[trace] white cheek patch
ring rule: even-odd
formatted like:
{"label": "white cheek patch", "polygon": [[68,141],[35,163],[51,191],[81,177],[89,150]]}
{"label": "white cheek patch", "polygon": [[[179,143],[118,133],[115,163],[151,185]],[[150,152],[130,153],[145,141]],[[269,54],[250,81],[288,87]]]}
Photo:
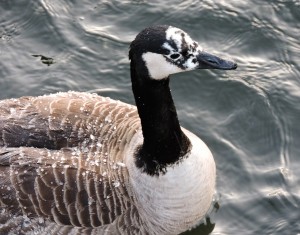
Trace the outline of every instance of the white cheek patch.
{"label": "white cheek patch", "polygon": [[152,79],[159,80],[166,78],[171,74],[182,72],[184,71],[184,70],[173,64],[167,61],[165,57],[161,54],[154,53],[150,52],[145,52],[142,56],[148,70],[149,74]]}

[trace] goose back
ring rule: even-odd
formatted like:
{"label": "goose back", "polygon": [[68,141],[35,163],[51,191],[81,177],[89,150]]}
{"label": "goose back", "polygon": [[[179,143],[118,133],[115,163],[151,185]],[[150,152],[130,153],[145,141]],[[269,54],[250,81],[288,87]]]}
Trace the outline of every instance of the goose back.
{"label": "goose back", "polygon": [[[29,218],[38,216],[45,218],[50,227],[52,222],[61,225],[69,225],[83,227],[96,227],[111,224],[106,230],[115,233],[124,226],[133,227],[135,219],[128,219],[137,216],[128,180],[128,175],[123,154],[133,136],[140,128],[140,121],[135,107],[121,102],[91,94],[74,92],[67,92],[54,95],[5,100],[0,102],[0,198],[1,208],[6,212],[0,215],[2,222],[0,230],[7,231],[11,228],[18,228],[13,226],[14,222],[6,218],[7,213],[20,216],[20,220],[32,222],[26,228],[37,227],[39,223]],[[113,221],[120,224],[114,228]],[[44,230],[48,226],[41,226]]]}

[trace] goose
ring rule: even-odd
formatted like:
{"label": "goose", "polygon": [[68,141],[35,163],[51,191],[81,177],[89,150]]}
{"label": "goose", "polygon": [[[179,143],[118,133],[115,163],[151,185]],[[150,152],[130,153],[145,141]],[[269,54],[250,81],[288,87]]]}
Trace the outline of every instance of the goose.
{"label": "goose", "polygon": [[220,58],[207,52],[183,30],[172,26],[160,25],[146,28],[139,33],[131,44],[129,52],[131,79],[136,106],[88,93],[71,91],[35,97],[24,97],[0,101],[0,234],[178,234],[194,227],[204,218],[212,202],[215,191],[216,171],[215,163],[211,152],[204,142],[194,134],[180,126],[169,86],[169,75],[181,72],[200,69],[211,69],[234,70],[238,65],[234,62]]}

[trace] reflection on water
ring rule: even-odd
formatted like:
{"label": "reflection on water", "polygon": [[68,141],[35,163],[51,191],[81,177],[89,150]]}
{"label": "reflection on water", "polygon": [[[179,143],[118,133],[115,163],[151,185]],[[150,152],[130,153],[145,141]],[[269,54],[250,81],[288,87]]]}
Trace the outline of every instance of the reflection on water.
{"label": "reflection on water", "polygon": [[184,29],[208,51],[234,58],[239,65],[238,70],[229,72],[219,71],[197,71],[173,76],[171,85],[181,124],[195,133],[205,141],[213,152],[218,169],[217,190],[220,207],[205,224],[185,234],[274,234],[287,235],[300,233],[299,215],[300,175],[299,145],[300,125],[299,90],[300,86],[299,39],[300,5],[298,0],[282,1],[223,1],[215,2],[207,0],[197,3],[189,1],[90,1],[85,3],[76,1],[11,1],[3,0],[0,5],[0,99],[27,95],[35,95],[70,90],[94,92],[133,104],[129,74],[128,48],[130,42],[139,31],[146,26],[156,24],[170,24]]}

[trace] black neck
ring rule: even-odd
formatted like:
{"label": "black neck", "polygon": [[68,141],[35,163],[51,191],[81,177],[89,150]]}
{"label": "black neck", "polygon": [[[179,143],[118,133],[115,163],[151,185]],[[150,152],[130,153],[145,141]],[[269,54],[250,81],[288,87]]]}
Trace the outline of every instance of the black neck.
{"label": "black neck", "polygon": [[143,168],[143,170],[152,175],[157,175],[160,173],[165,171],[167,165],[175,163],[189,151],[190,143],[189,139],[185,136],[180,127],[176,111],[169,87],[169,78],[158,80],[150,79],[148,73],[144,72],[139,73],[136,71],[147,71],[145,67],[142,69],[136,70],[137,66],[134,61],[131,61],[131,71],[132,87],[141,122],[144,140],[143,144],[138,151],[136,160],[137,166]]}

